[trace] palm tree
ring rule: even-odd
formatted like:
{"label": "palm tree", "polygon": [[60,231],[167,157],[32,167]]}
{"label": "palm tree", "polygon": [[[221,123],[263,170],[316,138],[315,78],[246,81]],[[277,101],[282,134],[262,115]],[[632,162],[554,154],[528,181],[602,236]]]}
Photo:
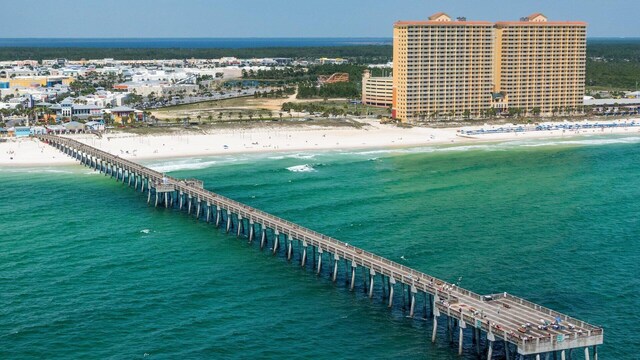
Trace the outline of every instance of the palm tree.
{"label": "palm tree", "polygon": [[149,117],[151,116],[151,112],[147,111],[144,111],[143,114],[143,120],[146,122]]}
{"label": "palm tree", "polygon": [[106,126],[110,125],[112,121],[112,114],[110,113],[104,113],[103,118]]}

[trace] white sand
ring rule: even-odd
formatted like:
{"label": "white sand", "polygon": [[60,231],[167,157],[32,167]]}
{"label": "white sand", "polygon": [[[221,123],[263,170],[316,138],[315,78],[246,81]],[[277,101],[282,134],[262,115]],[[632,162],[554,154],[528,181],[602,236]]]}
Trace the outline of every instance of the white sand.
{"label": "white sand", "polygon": [[[368,148],[410,147],[443,144],[567,137],[612,134],[640,134],[640,127],[580,130],[580,132],[556,130],[519,133],[507,133],[462,137],[458,136],[458,128],[448,128],[438,129],[418,127],[405,129],[390,125],[383,125],[371,120],[363,129],[346,128],[294,127],[222,130],[200,135],[192,133],[185,134],[157,135],[142,136],[124,133],[105,134],[101,140],[94,135],[83,134],[67,136],[128,159],[155,159],[230,154]],[[0,143],[0,166],[27,166],[72,164],[73,160],[54,149],[34,139],[15,139],[5,143]]]}

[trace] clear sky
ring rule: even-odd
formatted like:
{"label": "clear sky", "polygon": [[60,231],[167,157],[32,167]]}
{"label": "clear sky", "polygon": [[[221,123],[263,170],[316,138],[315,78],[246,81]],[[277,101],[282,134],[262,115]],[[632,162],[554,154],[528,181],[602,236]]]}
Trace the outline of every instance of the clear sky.
{"label": "clear sky", "polygon": [[443,11],[454,17],[463,16],[470,20],[514,20],[535,12],[542,12],[552,20],[578,20],[589,22],[588,37],[640,37],[640,0],[54,0],[40,0],[18,1],[0,0],[0,37],[248,37],[392,37],[392,23],[398,20],[421,20],[436,12]]}

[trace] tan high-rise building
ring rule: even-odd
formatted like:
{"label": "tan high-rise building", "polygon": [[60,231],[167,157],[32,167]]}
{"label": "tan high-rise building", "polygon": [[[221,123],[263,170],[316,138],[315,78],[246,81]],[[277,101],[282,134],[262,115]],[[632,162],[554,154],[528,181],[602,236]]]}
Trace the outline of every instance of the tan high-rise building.
{"label": "tan high-rise building", "polygon": [[542,14],[535,14],[516,22],[499,22],[467,21],[464,17],[453,20],[443,12],[432,16],[426,21],[399,21],[394,26],[393,117],[405,121],[419,121],[440,118],[478,117],[494,109],[497,113],[506,112],[510,108],[520,108],[522,113],[533,113],[550,114],[559,109],[574,109],[581,105],[584,92],[586,37],[586,24],[581,22],[549,22]]}
{"label": "tan high-rise building", "polygon": [[539,113],[545,115],[572,111],[582,106],[585,88],[586,40],[586,22],[550,22],[543,14],[533,14],[516,22],[497,22],[495,28],[495,46],[494,57],[496,73],[494,75],[494,92],[503,94],[509,108],[516,108],[527,114]]}
{"label": "tan high-rise building", "polygon": [[416,121],[445,116],[462,115],[466,112],[476,114],[490,106],[492,86],[491,80],[493,72],[492,47],[493,23],[487,22],[453,20],[443,12],[432,16],[426,21],[405,21],[397,22],[394,27],[394,66],[393,70],[394,86],[394,115],[397,119]]}

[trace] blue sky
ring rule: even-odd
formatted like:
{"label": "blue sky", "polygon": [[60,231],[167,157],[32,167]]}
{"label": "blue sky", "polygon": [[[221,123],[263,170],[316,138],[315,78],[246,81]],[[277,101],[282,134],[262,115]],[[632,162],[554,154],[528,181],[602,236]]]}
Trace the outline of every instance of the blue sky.
{"label": "blue sky", "polygon": [[640,37],[640,0],[397,0],[146,0],[40,0],[18,1],[0,0],[0,38],[21,37],[391,37],[392,25],[396,20],[421,20],[436,12],[445,11],[454,17],[465,16],[470,20],[514,20],[534,12],[544,12],[551,20],[581,20],[589,23],[588,37]]}

